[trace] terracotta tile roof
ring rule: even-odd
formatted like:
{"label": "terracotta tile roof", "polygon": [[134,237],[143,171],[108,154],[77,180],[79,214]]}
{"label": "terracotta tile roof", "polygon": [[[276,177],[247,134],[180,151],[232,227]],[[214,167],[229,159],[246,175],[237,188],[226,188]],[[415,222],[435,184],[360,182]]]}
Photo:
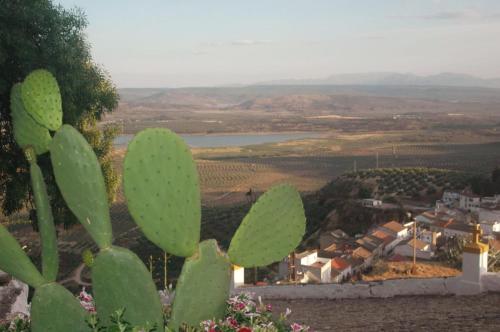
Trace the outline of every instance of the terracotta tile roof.
{"label": "terracotta tile roof", "polygon": [[350,264],[345,260],[343,258],[337,257],[333,259],[332,258],[331,263],[332,269],[334,269],[338,271],[342,271],[348,268],[349,268]]}
{"label": "terracotta tile roof", "polygon": [[382,227],[392,231],[396,233],[398,233],[404,230],[405,228],[399,223],[395,221],[390,221],[390,222],[383,224]]}
{"label": "terracotta tile roof", "polygon": [[362,247],[360,247],[353,251],[353,255],[357,257],[364,258],[362,259],[367,259],[373,256],[373,254],[369,251],[366,249]]}
{"label": "terracotta tile roof", "polygon": [[317,268],[321,268],[326,264],[323,262],[317,261],[313,263],[314,264],[309,265],[310,267]]}
{"label": "terracotta tile roof", "polygon": [[316,252],[318,251],[316,250],[307,250],[305,251],[300,253],[296,253],[295,256],[296,260],[297,259],[303,258]]}
{"label": "terracotta tile roof", "polygon": [[362,238],[357,240],[356,243],[357,243],[366,249],[370,251],[373,251],[383,245],[383,240],[378,238],[371,235],[367,235]]}
{"label": "terracotta tile roof", "polygon": [[386,245],[396,240],[396,237],[393,236],[381,230],[377,230],[371,234],[373,236],[383,241],[384,243],[384,245]]}
{"label": "terracotta tile roof", "polygon": [[458,222],[451,218],[451,219],[446,220],[438,221],[432,224],[432,226],[445,229],[445,228],[464,232],[471,233],[472,233],[472,226],[461,222]]}
{"label": "terracotta tile roof", "polygon": [[423,250],[430,245],[420,240],[416,239],[417,240],[411,239],[408,243],[409,246],[414,247],[416,242],[416,248],[420,250]]}

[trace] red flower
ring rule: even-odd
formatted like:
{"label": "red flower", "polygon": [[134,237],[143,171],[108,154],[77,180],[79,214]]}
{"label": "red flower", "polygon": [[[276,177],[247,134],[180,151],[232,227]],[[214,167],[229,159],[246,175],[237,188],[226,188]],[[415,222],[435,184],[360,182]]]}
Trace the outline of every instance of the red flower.
{"label": "red flower", "polygon": [[249,328],[247,327],[243,327],[239,329],[238,332],[251,332],[253,331]]}
{"label": "red flower", "polygon": [[227,321],[229,325],[229,326],[234,328],[238,327],[238,323],[237,320],[231,317],[230,316],[227,320]]}

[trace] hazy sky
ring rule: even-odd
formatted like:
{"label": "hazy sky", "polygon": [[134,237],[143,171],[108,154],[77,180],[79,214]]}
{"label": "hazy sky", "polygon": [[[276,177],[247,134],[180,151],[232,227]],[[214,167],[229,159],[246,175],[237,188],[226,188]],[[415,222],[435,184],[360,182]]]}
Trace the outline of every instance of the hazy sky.
{"label": "hazy sky", "polygon": [[78,6],[86,12],[89,21],[88,38],[92,45],[94,59],[108,70],[119,87],[161,87],[215,85],[246,83],[285,78],[314,78],[325,77],[331,74],[386,71],[409,72],[423,75],[444,72],[466,73],[484,77],[500,77],[500,0],[251,0],[247,1],[237,0],[54,0],[67,8]]}

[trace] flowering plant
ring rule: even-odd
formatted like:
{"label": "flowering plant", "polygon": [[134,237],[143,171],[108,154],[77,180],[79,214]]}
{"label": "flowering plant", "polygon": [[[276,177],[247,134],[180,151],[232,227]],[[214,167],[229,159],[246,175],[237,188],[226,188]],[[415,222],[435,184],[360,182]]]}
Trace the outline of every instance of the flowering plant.
{"label": "flowering plant", "polygon": [[[218,321],[208,320],[202,322],[198,328],[186,327],[180,330],[184,332],[312,332],[308,326],[301,325],[296,323],[288,324],[285,322],[292,312],[287,308],[285,312],[276,317],[273,313],[272,305],[265,305],[259,296],[256,302],[252,293],[243,293],[230,298],[227,302],[226,314],[224,319]],[[112,325],[107,327],[102,327],[97,319],[93,297],[83,288],[77,297],[84,308],[91,314],[88,321],[89,326],[92,332],[142,332],[163,331],[156,328],[150,328],[133,327],[123,318],[124,310],[119,310],[111,316]],[[29,317],[20,317],[6,325],[0,324],[0,332],[31,332],[30,326]],[[164,331],[170,331],[168,328]]]}
{"label": "flowering plant", "polygon": [[253,294],[247,293],[242,293],[231,298],[227,301],[226,318],[218,321],[209,320],[205,321],[200,324],[201,331],[208,332],[310,332],[310,328],[296,323],[289,325],[285,322],[291,311],[288,309],[276,319],[272,313],[272,306],[263,304],[260,297],[255,302]]}

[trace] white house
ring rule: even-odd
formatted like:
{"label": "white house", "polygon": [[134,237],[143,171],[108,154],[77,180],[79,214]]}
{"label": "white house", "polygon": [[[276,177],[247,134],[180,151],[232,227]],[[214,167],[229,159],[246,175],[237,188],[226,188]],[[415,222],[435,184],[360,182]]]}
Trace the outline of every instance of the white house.
{"label": "white house", "polygon": [[362,206],[367,207],[379,207],[383,204],[381,200],[373,199],[362,199],[361,202]]}
{"label": "white house", "polygon": [[472,233],[472,225],[460,222],[453,219],[448,220],[441,220],[436,222],[430,226],[430,230],[435,232],[439,232],[445,237],[459,236],[464,237],[470,237]]}
{"label": "white house", "polygon": [[[327,283],[331,281],[331,259],[318,257],[318,250],[309,250],[295,255],[295,264],[297,275],[301,282],[305,283],[310,282]],[[287,264],[287,258],[281,264]],[[285,269],[280,268],[280,272]]]}
{"label": "white house", "polygon": [[441,235],[441,233],[439,232],[424,230],[418,234],[418,238],[422,241],[431,245],[431,246],[435,246],[436,245],[437,237],[438,239]]}
{"label": "white house", "polygon": [[452,207],[457,206],[460,200],[460,194],[457,192],[448,191],[444,191],[442,198],[442,203],[449,207]]}
{"label": "white house", "polygon": [[397,238],[402,239],[408,237],[408,229],[399,223],[395,221],[391,221],[379,226],[379,229]]}
{"label": "white house", "polygon": [[430,259],[435,255],[431,248],[430,244],[417,239],[417,240],[412,239],[408,241],[405,241],[399,245],[394,248],[394,253],[399,255],[409,257],[413,257],[414,253],[414,247],[416,247],[416,257],[422,259],[426,259],[426,260]]}
{"label": "white house", "polygon": [[351,265],[347,260],[340,257],[337,257],[331,260],[331,282],[338,283],[342,282],[343,280],[347,280],[352,274],[352,270]]}
{"label": "white house", "polygon": [[487,236],[492,235],[495,233],[499,233],[500,231],[500,221],[480,221],[479,223],[483,234]]}
{"label": "white house", "polygon": [[383,250],[382,254],[385,255],[389,254],[392,250],[402,239],[394,236],[382,230],[378,229],[371,234],[371,236],[375,237],[383,241],[384,245],[383,246]]}
{"label": "white house", "polygon": [[460,201],[459,205],[460,209],[461,209],[472,212],[476,212],[479,210],[481,203],[481,197],[472,193],[472,191],[468,189],[467,189],[460,193]]}
{"label": "white house", "polygon": [[245,281],[245,270],[244,268],[239,266],[233,265],[232,268],[231,288],[232,289],[240,287],[244,285]]}

